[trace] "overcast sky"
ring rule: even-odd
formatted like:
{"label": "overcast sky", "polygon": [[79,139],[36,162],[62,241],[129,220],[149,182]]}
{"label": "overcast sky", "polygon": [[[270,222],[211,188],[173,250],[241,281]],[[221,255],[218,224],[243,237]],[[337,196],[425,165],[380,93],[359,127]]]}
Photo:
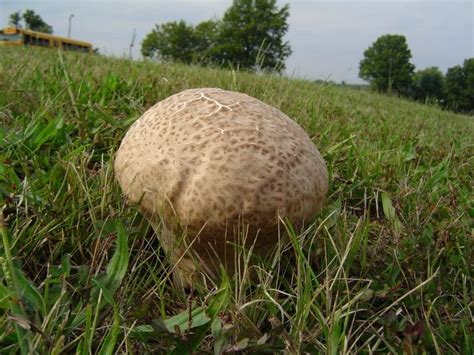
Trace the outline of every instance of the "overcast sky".
{"label": "overcast sky", "polygon": [[[438,66],[444,71],[450,67],[462,63],[464,59],[474,56],[474,7],[472,1],[436,1],[432,0],[416,1],[405,0],[393,1],[389,0],[367,1],[351,0],[341,1],[279,0],[278,4],[290,3],[289,31],[286,37],[294,51],[287,61],[287,75],[309,79],[328,79],[353,83],[362,83],[358,76],[358,65],[364,50],[382,34],[393,33],[405,35],[412,53],[412,62],[420,69],[430,66]],[[232,1],[228,0],[184,0],[180,1],[140,0],[133,1],[93,0],[0,0],[0,27],[6,27],[10,13],[30,8],[40,14],[46,22],[53,26],[55,34],[67,36],[69,15],[74,14],[72,21],[72,37],[91,42],[104,54],[120,56],[126,55],[135,28],[137,37],[133,53],[135,58],[140,58],[140,43],[156,24],[182,19],[191,24],[196,24],[204,20],[221,17]]]}

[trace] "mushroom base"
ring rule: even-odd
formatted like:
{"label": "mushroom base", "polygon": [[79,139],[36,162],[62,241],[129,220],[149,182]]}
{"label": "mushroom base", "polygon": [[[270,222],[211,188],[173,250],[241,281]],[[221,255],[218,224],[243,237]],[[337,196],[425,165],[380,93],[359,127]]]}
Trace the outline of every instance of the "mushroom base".
{"label": "mushroom base", "polygon": [[256,277],[255,273],[249,270],[257,261],[271,256],[279,242],[285,238],[277,225],[271,232],[267,229],[264,235],[261,230],[247,225],[224,230],[206,231],[205,227],[196,233],[178,228],[171,228],[164,226],[160,228],[154,226],[155,231],[160,237],[160,241],[167,256],[173,267],[173,280],[176,286],[185,289],[198,288],[206,284],[206,278],[218,279],[224,269],[229,277],[245,272],[251,277]]}

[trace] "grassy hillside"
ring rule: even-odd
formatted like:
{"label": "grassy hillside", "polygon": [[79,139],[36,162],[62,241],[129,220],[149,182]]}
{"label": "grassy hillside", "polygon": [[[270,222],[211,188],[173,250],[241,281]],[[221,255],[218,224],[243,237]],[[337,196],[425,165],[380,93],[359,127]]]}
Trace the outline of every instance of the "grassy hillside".
{"label": "grassy hillside", "polygon": [[[169,351],[180,353],[192,350],[218,352],[225,350],[308,352],[390,352],[473,353],[473,254],[472,250],[474,119],[370,92],[262,75],[80,55],[43,50],[0,49],[0,205],[4,218],[1,222],[0,271],[0,352],[79,353],[120,351],[134,353]],[[330,175],[330,190],[325,208],[308,230],[291,233],[280,254],[261,267],[256,282],[243,276],[188,294],[174,288],[158,238],[134,206],[126,205],[113,173],[112,157],[129,125],[154,103],[182,89],[207,86],[242,91],[282,110],[304,127],[325,158]]]}

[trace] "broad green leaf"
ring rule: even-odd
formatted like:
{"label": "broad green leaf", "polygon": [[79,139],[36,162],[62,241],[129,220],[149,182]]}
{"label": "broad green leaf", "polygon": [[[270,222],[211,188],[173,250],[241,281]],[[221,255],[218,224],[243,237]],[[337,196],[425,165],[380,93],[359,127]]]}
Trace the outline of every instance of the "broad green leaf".
{"label": "broad green leaf", "polygon": [[34,284],[29,280],[25,276],[22,271],[16,268],[15,271],[18,283],[19,290],[20,294],[20,297],[24,297],[27,302],[37,311],[39,311],[44,317],[46,314],[46,306],[43,298],[41,294]]}
{"label": "broad green leaf", "polygon": [[[115,251],[107,267],[105,277],[95,280],[100,282],[104,289],[108,290],[111,295],[118,289],[127,270],[129,258],[128,249],[128,237],[121,223],[117,221],[116,226],[117,234],[116,247]],[[97,287],[92,294],[92,299],[96,300],[98,297],[98,292],[101,287]],[[106,297],[105,293],[103,297]],[[109,298],[113,299],[112,296]]]}
{"label": "broad green leaf", "polygon": [[128,249],[128,236],[123,226],[120,222],[117,222],[117,244],[115,252],[108,266],[107,265],[105,284],[112,293],[116,291],[120,285],[125,274],[127,270],[129,258]]}
{"label": "broad green leaf", "polygon": [[70,264],[70,255],[68,254],[64,254],[61,260],[61,267],[63,275],[67,278],[70,274],[71,265]]}
{"label": "broad green leaf", "polygon": [[395,231],[399,232],[401,229],[401,223],[397,217],[395,208],[394,208],[391,200],[389,194],[383,192],[381,195],[383,211],[385,216],[387,219],[392,225],[394,227]]}
{"label": "broad green leaf", "polygon": [[426,183],[425,187],[429,190],[427,191],[436,190],[441,181],[447,180],[448,176],[448,171],[447,167],[448,165],[447,161],[443,161],[439,164],[433,169],[434,171],[431,177]]}
{"label": "broad green leaf", "polygon": [[7,309],[9,308],[11,304],[10,299],[11,295],[9,290],[1,283],[0,284],[0,309]]}
{"label": "broad green leaf", "polygon": [[414,160],[416,157],[416,149],[414,145],[410,145],[409,147],[405,149],[404,153],[404,162],[408,162]]}
{"label": "broad green leaf", "polygon": [[203,325],[209,323],[210,319],[206,312],[205,307],[199,307],[191,311],[191,325],[190,322],[189,311],[187,310],[180,313],[170,318],[162,320],[169,332],[175,332],[175,327],[178,326],[181,332],[185,331],[189,328],[190,329],[198,327]]}
{"label": "broad green leaf", "polygon": [[102,289],[102,294],[107,303],[111,304],[110,305],[115,307],[116,305],[116,303],[114,299],[113,300],[113,295],[112,293],[100,280],[93,278],[92,281],[101,291]]}
{"label": "broad green leaf", "polygon": [[213,322],[221,311],[222,311],[226,308],[229,301],[230,291],[230,285],[229,280],[224,270],[221,274],[222,283],[216,294],[212,297],[208,307],[207,308],[207,314],[210,320],[205,324],[195,329],[195,333],[191,336],[187,342],[180,342],[171,353],[176,355],[187,354],[196,351],[199,347],[206,336]]}
{"label": "broad green leaf", "polygon": [[145,338],[155,333],[155,331],[152,325],[146,324],[144,325],[142,325],[134,327],[130,332],[130,336],[134,338],[141,338],[145,337]]}
{"label": "broad green leaf", "polygon": [[175,333],[175,327],[178,327],[180,332],[184,332],[189,329],[193,329],[209,323],[210,319],[206,312],[206,307],[200,306],[191,311],[191,322],[189,322],[189,310],[186,310],[174,316],[164,320],[160,319],[153,320],[153,324],[149,325],[142,325],[135,327],[130,334],[135,337],[147,336],[158,333],[166,332]]}
{"label": "broad green leaf", "polygon": [[113,320],[113,324],[106,337],[99,352],[100,355],[108,355],[113,354],[117,341],[118,334],[120,329],[120,320],[118,307],[114,304]]}

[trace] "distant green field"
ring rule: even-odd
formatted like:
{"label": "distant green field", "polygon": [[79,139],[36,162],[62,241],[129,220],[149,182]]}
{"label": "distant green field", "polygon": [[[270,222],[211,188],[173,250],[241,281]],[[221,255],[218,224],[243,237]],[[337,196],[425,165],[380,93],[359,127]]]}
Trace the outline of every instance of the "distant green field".
{"label": "distant green field", "polygon": [[[309,353],[473,353],[473,269],[473,194],[474,118],[366,91],[270,76],[178,65],[166,65],[36,49],[0,49],[0,206],[4,216],[1,226],[0,265],[0,353],[97,353],[216,352],[227,351]],[[242,275],[215,285],[209,280],[209,290],[186,294],[174,287],[158,238],[136,208],[125,203],[113,172],[113,155],[127,129],[148,107],[174,93],[192,87],[216,87],[244,92],[282,110],[304,127],[325,158],[330,175],[330,190],[325,208],[307,231],[291,232],[280,253],[260,268],[257,281]]]}

